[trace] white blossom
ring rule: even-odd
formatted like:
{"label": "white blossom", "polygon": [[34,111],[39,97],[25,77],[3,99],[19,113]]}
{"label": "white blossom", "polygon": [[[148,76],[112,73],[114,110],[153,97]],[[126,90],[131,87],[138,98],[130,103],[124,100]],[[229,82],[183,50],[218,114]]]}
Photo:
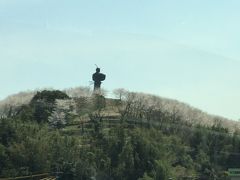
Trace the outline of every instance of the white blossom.
{"label": "white blossom", "polygon": [[66,113],[58,109],[56,111],[55,109],[49,118],[49,123],[51,127],[55,128],[59,128],[63,127],[67,124],[66,119]]}
{"label": "white blossom", "polygon": [[92,95],[92,91],[90,87],[77,87],[75,88],[69,88],[64,90],[64,91],[68,96],[73,98],[86,97],[90,97]]}

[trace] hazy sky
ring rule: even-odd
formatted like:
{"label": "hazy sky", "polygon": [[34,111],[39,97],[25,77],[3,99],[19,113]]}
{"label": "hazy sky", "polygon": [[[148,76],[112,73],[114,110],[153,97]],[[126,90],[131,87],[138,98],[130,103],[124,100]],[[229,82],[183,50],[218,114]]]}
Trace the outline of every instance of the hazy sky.
{"label": "hazy sky", "polygon": [[94,0],[0,0],[0,60],[1,64],[0,79],[1,86],[0,91],[0,100],[8,95],[30,89],[46,87],[63,88],[79,86],[89,86],[91,75],[95,69],[94,64],[98,64],[107,75],[107,79],[103,85],[106,89],[111,90],[120,87],[135,91],[153,93],[160,96],[177,99],[208,112],[234,119],[240,119],[240,73],[239,69],[240,65],[240,0],[234,0]]}

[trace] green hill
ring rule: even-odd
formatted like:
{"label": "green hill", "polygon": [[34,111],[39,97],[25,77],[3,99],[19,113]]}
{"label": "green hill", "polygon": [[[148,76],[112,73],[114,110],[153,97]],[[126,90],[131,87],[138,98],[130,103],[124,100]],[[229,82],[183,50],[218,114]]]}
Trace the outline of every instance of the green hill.
{"label": "green hill", "polygon": [[154,179],[158,180],[177,179],[228,179],[226,172],[229,168],[240,168],[240,137],[237,123],[220,117],[209,115],[178,101],[161,98],[156,96],[130,92],[120,89],[114,92],[119,97],[115,99],[106,98],[102,95],[92,95],[86,88],[80,89],[69,89],[64,91],[46,90],[38,92],[23,93],[8,98],[0,103],[1,118],[0,123],[0,177],[7,177],[26,176],[32,174],[61,172],[60,179],[69,180],[88,179],[141,180]]}

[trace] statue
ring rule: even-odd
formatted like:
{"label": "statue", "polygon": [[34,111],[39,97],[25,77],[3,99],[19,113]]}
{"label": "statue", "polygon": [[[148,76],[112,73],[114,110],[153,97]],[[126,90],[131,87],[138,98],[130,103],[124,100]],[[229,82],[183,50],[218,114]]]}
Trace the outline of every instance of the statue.
{"label": "statue", "polygon": [[95,72],[92,76],[92,80],[94,81],[94,91],[100,90],[102,81],[104,81],[106,79],[106,75],[101,73],[100,72],[100,68],[97,67],[96,70],[96,74]]}

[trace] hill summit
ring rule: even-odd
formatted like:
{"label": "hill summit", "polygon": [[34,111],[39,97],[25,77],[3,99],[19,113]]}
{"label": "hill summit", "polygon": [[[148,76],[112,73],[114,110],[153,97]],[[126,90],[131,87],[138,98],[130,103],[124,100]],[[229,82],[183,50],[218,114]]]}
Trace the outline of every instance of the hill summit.
{"label": "hill summit", "polygon": [[[146,109],[150,110],[151,109],[153,110],[160,109],[166,113],[173,114],[180,117],[185,121],[194,125],[198,125],[211,126],[216,123],[221,123],[223,127],[227,127],[231,133],[240,128],[240,123],[226,118],[214,115],[211,115],[187,104],[176,100],[161,97],[144,93],[140,93],[130,92],[126,90],[120,88],[113,91],[113,93],[111,93],[115,95],[115,100],[129,100],[129,98],[140,106],[143,109],[138,109],[138,111],[142,111],[142,113],[146,111]],[[0,117],[5,117],[13,115],[17,113],[21,107],[30,103],[33,101],[32,98],[38,98],[37,95],[41,93],[38,92],[43,92],[43,97],[45,92],[48,90],[43,90],[41,91],[31,91],[21,92],[17,94],[11,95],[5,99],[0,102]],[[84,87],[79,87],[75,88],[71,88],[63,90],[62,92],[65,93],[65,98],[68,97],[66,101],[69,101],[69,99],[72,99],[76,105],[78,99],[86,98],[90,99],[93,93],[90,88]],[[116,107],[112,107],[117,104],[109,104],[108,102],[109,107],[104,110],[109,112],[106,113],[114,113],[115,115],[119,113]],[[51,100],[60,100],[62,97],[50,97],[50,94],[48,98],[54,98]],[[111,102],[111,99],[105,99],[109,102]],[[61,93],[61,91],[57,91],[54,93]],[[51,89],[47,91],[55,91]]]}

